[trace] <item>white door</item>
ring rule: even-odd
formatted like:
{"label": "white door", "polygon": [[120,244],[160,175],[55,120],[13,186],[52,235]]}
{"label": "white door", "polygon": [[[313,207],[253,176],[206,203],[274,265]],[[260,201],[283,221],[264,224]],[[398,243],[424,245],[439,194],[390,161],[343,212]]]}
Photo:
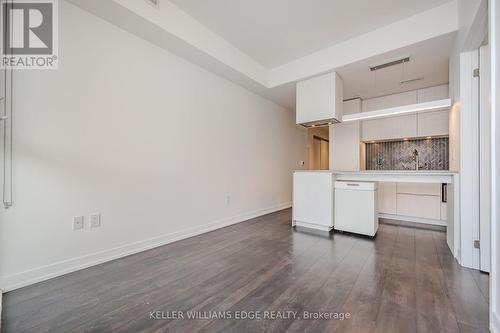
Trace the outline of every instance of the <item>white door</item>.
{"label": "white door", "polygon": [[313,165],[312,170],[329,170],[329,142],[325,139],[314,135],[313,140]]}
{"label": "white door", "polygon": [[493,0],[489,0],[490,23],[489,38],[490,40],[492,73],[491,82],[491,101],[492,111],[491,134],[492,154],[491,158],[492,176],[492,205],[491,214],[492,220],[491,229],[491,263],[490,286],[490,325],[491,331],[500,331],[500,249],[499,245],[500,239],[500,137],[500,2]]}
{"label": "white door", "polygon": [[479,206],[480,254],[480,270],[486,272],[490,272],[490,232],[491,214],[490,210],[491,204],[491,173],[491,169],[490,165],[491,161],[491,142],[491,117],[490,94],[490,55],[489,46],[486,45],[479,48],[479,77],[479,90],[480,94],[479,99],[479,176],[480,195]]}
{"label": "white door", "polygon": [[[3,147],[0,151],[0,162],[3,166],[0,177],[1,193],[3,204],[6,207],[10,206],[12,201],[12,134],[12,95],[13,69],[0,69],[0,117],[6,119],[0,120],[0,143]],[[3,24],[5,15],[4,11],[4,4],[2,1],[0,8],[0,14],[2,24]],[[5,33],[2,26],[0,32],[3,36]],[[0,52],[3,52],[3,48],[0,47]],[[5,38],[0,38],[0,40],[5,40]]]}
{"label": "white door", "polygon": [[480,254],[479,249],[475,247],[476,242],[480,240],[479,224],[479,212],[480,202],[479,195],[480,191],[479,180],[479,77],[473,74],[478,67],[479,58],[478,49],[460,53],[460,110],[459,114],[460,138],[460,197],[459,201],[460,217],[460,264],[466,267],[476,269],[480,269]]}

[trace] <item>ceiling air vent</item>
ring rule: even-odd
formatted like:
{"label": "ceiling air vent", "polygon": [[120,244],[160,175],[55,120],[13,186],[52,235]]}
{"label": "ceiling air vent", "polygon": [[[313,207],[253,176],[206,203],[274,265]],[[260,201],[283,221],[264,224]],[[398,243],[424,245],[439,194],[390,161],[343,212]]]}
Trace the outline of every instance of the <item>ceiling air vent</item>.
{"label": "ceiling air vent", "polygon": [[146,2],[157,9],[159,9],[160,4],[160,0],[145,0]]}

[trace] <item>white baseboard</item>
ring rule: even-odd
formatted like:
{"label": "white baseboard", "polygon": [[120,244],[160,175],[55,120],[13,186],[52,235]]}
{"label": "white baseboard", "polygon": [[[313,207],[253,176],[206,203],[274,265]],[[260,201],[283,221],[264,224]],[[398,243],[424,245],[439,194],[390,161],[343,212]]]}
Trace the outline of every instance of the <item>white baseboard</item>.
{"label": "white baseboard", "polygon": [[491,316],[490,325],[490,329],[492,333],[500,333],[500,319],[496,312],[490,312]]}
{"label": "white baseboard", "polygon": [[214,222],[151,238],[87,255],[43,266],[23,272],[8,276],[0,277],[0,289],[6,292],[46,280],[72,272],[143,251],[208,232],[257,217],[285,209],[291,207],[291,201],[264,209],[258,210],[224,219]]}
{"label": "white baseboard", "polygon": [[391,219],[404,221],[418,223],[435,225],[442,226],[446,226],[448,222],[444,221],[435,219],[430,219],[415,217],[399,215],[387,214],[383,213],[379,213],[377,217],[382,218]]}

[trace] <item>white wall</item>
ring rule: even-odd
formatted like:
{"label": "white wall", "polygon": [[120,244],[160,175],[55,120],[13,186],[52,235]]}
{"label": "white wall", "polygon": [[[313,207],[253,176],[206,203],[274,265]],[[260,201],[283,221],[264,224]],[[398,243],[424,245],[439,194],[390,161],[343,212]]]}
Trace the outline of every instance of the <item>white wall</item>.
{"label": "white wall", "polygon": [[492,332],[500,332],[500,232],[500,128],[500,4],[498,0],[490,0],[489,4],[490,16],[490,31],[489,35],[490,43],[492,72],[491,79],[492,134],[492,153],[491,157],[492,167],[492,194],[491,203],[492,231],[491,253],[490,306],[491,311],[490,316],[490,328]]}
{"label": "white wall", "polygon": [[[293,113],[234,84],[185,61],[65,2],[60,0],[60,63],[57,71],[18,71],[14,81],[15,152],[14,207],[7,210],[0,209],[0,288],[9,289],[91,264],[285,207],[290,206],[292,189],[292,172],[306,156],[306,132],[295,125]],[[86,215],[86,228],[81,231],[72,231],[71,218],[77,215]],[[88,214],[102,213],[102,228],[88,228]]]}

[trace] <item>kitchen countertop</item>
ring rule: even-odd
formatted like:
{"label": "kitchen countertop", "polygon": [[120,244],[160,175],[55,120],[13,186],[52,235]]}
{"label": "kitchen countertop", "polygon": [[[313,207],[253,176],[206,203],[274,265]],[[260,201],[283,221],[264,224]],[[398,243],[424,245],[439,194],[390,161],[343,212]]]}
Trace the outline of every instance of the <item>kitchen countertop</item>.
{"label": "kitchen countertop", "polygon": [[455,171],[443,170],[385,170],[373,170],[351,171],[329,170],[296,170],[293,172],[320,172],[338,174],[368,174],[368,175],[372,174],[376,175],[377,174],[398,174],[421,175],[428,175],[426,174],[433,175],[433,174],[440,175],[454,175],[459,173]]}
{"label": "kitchen countertop", "polygon": [[392,182],[408,182],[431,183],[454,183],[458,181],[458,172],[443,170],[375,170],[353,171],[325,170],[296,170],[295,173],[325,173],[332,174],[336,180],[357,181],[369,181]]}

